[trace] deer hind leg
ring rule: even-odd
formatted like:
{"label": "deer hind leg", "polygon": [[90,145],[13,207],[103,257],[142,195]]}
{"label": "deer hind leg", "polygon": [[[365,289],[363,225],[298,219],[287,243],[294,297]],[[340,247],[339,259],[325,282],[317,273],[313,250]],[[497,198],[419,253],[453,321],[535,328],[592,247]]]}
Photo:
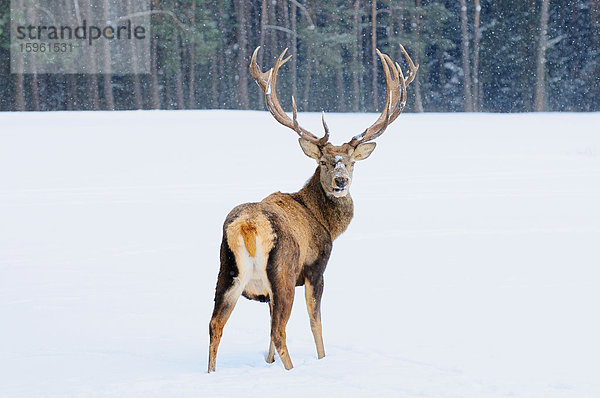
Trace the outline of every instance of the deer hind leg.
{"label": "deer hind leg", "polygon": [[293,365],[289,355],[286,343],[286,333],[285,329],[290,316],[293,303],[294,291],[294,286],[291,286],[291,289],[281,289],[273,293],[273,307],[271,321],[271,343],[277,351],[286,370],[292,369]]}
{"label": "deer hind leg", "polygon": [[[275,347],[272,338],[269,338],[270,343],[269,346],[269,350],[266,358],[266,362],[269,363],[273,363],[274,361],[275,351]],[[271,319],[273,315],[273,305],[271,300],[269,303],[270,315]]]}
{"label": "deer hind leg", "polygon": [[210,344],[209,351],[208,373],[215,371],[216,359],[217,352],[223,329],[235,306],[238,299],[242,292],[243,288],[239,287],[239,283],[235,283],[220,297],[215,298],[215,305],[209,325]]}
{"label": "deer hind leg", "polygon": [[311,281],[307,278],[305,281],[305,295],[308,313],[309,315],[311,329],[316,346],[318,359],[324,358],[325,353],[322,335],[321,317],[320,308],[321,298],[323,290],[323,280],[321,276],[317,281]]}
{"label": "deer hind leg", "polygon": [[270,337],[270,342],[268,354],[266,360],[267,363],[273,363],[275,360],[275,347],[272,339]]}
{"label": "deer hind leg", "polygon": [[226,237],[224,237],[221,246],[221,266],[217,282],[215,297],[215,304],[212,316],[209,325],[210,344],[209,349],[209,355],[208,372],[215,372],[216,358],[217,352],[223,329],[237,302],[237,301],[243,290],[244,285],[243,281],[244,277],[240,272],[238,268],[233,254],[229,248]]}

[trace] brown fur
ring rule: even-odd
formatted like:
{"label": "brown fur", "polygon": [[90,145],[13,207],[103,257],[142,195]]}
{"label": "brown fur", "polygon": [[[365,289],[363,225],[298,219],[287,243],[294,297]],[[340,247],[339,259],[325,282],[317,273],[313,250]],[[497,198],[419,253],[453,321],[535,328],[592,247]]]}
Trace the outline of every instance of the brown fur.
{"label": "brown fur", "polygon": [[[221,265],[215,293],[215,305],[209,326],[210,340],[208,372],[215,371],[217,350],[224,326],[239,296],[269,302],[271,317],[271,336],[267,362],[272,363],[276,349],[285,368],[290,370],[293,366],[286,345],[285,328],[291,312],[295,286],[305,285],[305,296],[312,330],[319,359],[325,355],[322,338],[320,304],[323,287],[323,274],[330,255],[333,240],[345,231],[353,216],[353,204],[349,191],[355,161],[368,158],[376,146],[373,142],[402,111],[406,101],[406,87],[414,78],[417,68],[401,45],[400,47],[410,67],[410,73],[405,80],[398,66],[387,56],[376,50],[384,65],[387,93],[386,111],[393,109],[392,113],[384,112],[372,126],[346,144],[335,146],[329,143],[329,130],[323,118],[325,135],[320,139],[300,127],[296,120],[296,107],[293,103],[294,120],[288,117],[277,99],[276,80],[277,71],[289,58],[284,59],[285,49],[271,71],[262,72],[256,61],[258,47],[252,57],[250,72],[265,94],[267,106],[278,122],[292,129],[300,136],[299,143],[304,153],[318,162],[319,166],[312,177],[300,191],[292,194],[274,193],[258,203],[250,203],[238,206],[231,211],[225,220],[221,248]],[[394,95],[396,105],[391,104],[392,94],[401,89],[401,95]]]}
{"label": "brown fur", "polygon": [[[216,355],[223,328],[239,296],[243,294],[247,298],[269,302],[271,314],[271,336],[267,362],[273,362],[275,349],[287,370],[293,366],[287,350],[285,328],[292,309],[295,286],[305,285],[305,298],[319,359],[325,355],[321,330],[320,304],[323,287],[323,275],[332,247],[332,242],[348,227],[353,215],[353,203],[349,194],[343,197],[334,197],[324,191],[322,183],[323,167],[318,167],[312,177],[301,190],[293,194],[273,193],[260,202],[244,204],[236,207],[228,214],[223,227],[224,235],[221,250],[221,266],[215,294],[215,306],[210,324],[209,372],[215,370]],[[261,275],[261,261],[265,261],[266,284],[255,275]],[[248,255],[254,259],[252,270],[244,265],[248,260]],[[251,277],[260,282],[246,282]]]}
{"label": "brown fur", "polygon": [[[239,253],[241,248],[242,241],[251,258],[256,256],[257,242],[265,245],[264,249],[267,253],[272,248],[274,239],[273,231],[268,219],[262,215],[249,211],[236,217],[226,228],[225,233],[228,239],[229,245],[233,253]],[[239,237],[243,238],[240,241]]]}
{"label": "brown fur", "polygon": [[246,247],[251,257],[255,257],[256,251],[256,227],[253,225],[245,224],[240,227],[240,232],[242,236]]}

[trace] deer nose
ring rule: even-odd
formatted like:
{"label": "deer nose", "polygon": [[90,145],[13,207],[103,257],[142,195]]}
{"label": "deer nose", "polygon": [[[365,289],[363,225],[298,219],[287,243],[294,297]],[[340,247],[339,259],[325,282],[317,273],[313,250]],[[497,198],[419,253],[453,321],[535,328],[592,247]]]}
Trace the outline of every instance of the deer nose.
{"label": "deer nose", "polygon": [[341,189],[345,187],[347,185],[348,181],[348,179],[341,177],[336,177],[334,181],[336,186]]}

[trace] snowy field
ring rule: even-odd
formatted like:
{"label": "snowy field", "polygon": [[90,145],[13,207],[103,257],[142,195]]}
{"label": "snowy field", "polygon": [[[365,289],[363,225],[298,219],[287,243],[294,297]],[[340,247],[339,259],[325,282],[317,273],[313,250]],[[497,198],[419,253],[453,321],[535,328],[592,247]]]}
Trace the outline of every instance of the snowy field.
{"label": "snowy field", "polygon": [[[269,331],[268,305],[241,299],[223,333],[215,374],[207,374],[208,324],[212,308],[222,222],[235,204],[259,200],[273,191],[291,192],[299,189],[312,173],[316,164],[302,153],[293,132],[277,124],[266,112],[212,111],[0,114],[0,397],[210,397],[265,396],[279,392],[292,397],[582,397],[600,397],[600,114],[523,114],[519,115],[403,114],[378,141],[378,147],[369,159],[357,165],[351,190],[355,203],[355,217],[347,232],[336,241],[325,276],[323,319],[326,358],[317,360],[301,287],[296,289],[296,302],[287,330],[288,346],[295,369],[286,373],[278,358],[272,366],[265,363]],[[375,114],[334,114],[327,116],[334,143],[341,143],[374,122]],[[300,123],[320,134],[319,114],[300,114]]]}

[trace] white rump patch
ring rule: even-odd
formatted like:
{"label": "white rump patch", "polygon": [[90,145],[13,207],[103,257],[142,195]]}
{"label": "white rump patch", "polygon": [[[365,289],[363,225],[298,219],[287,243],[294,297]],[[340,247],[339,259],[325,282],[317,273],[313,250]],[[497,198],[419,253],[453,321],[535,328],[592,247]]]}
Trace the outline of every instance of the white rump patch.
{"label": "white rump patch", "polygon": [[243,292],[250,296],[255,296],[264,295],[270,298],[271,292],[271,288],[270,283],[267,277],[266,270],[268,255],[266,252],[265,247],[260,236],[256,236],[256,250],[255,257],[251,257],[244,244],[242,237],[240,235],[240,253],[235,253],[237,267],[238,267],[239,274],[235,281],[240,293]]}

